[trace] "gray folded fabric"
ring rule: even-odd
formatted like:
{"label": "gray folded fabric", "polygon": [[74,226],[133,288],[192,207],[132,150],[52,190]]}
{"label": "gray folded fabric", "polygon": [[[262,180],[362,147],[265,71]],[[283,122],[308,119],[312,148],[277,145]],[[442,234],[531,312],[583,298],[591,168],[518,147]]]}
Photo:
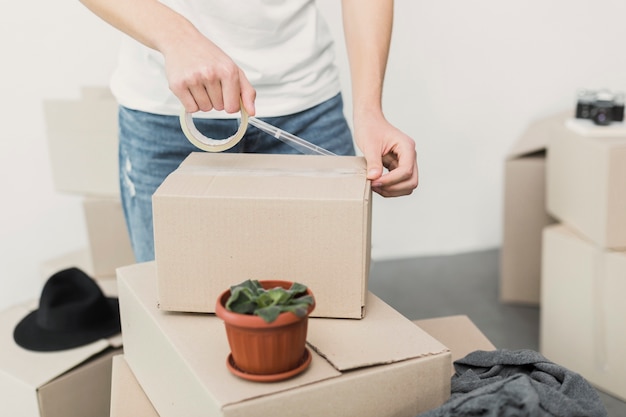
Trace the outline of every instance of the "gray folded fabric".
{"label": "gray folded fabric", "polygon": [[503,417],[607,417],[607,412],[596,390],[580,375],[548,360],[539,353],[531,350],[502,350],[491,351],[475,351],[454,363],[456,372],[451,381],[451,398],[440,407],[419,415],[419,417],[468,417],[472,416]]}

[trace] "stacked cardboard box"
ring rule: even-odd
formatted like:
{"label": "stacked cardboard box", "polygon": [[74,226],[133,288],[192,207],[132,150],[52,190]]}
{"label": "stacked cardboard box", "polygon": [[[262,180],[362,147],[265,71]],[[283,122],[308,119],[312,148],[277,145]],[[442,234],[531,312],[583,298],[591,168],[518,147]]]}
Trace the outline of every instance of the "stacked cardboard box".
{"label": "stacked cardboard box", "polygon": [[[361,376],[362,384],[357,384],[357,376],[349,381],[351,388],[346,385],[347,393],[334,390],[339,385],[328,382],[318,382],[318,390],[333,390],[319,402],[317,395],[308,394],[313,390],[304,391],[304,388],[294,388],[283,395],[271,394],[265,396],[263,401],[228,405],[222,413],[224,415],[258,415],[249,409],[261,403],[259,413],[276,411],[276,405],[269,406],[267,402],[293,396],[289,401],[293,401],[307,393],[299,407],[307,409],[308,415],[340,416],[349,415],[412,415],[409,410],[400,414],[394,411],[395,407],[388,403],[406,400],[400,394],[405,388],[386,387],[381,394],[379,383],[384,383],[381,378],[363,372]],[[452,316],[421,320],[417,320],[413,323],[450,348],[452,361],[459,359],[474,350],[495,350],[494,346],[467,316]],[[153,417],[160,416],[130,367],[124,355],[114,357],[112,374],[111,417],[128,417],[132,416]],[[167,390],[162,401],[172,400],[172,393],[167,389],[174,384],[165,384],[163,390]],[[198,415],[200,410],[194,410],[191,415]],[[450,362],[450,374],[455,373]],[[370,370],[376,370],[377,366],[370,366]],[[226,379],[232,384],[230,374]],[[420,379],[419,384],[429,384]],[[426,404],[421,404],[421,408],[425,408]],[[382,398],[383,404],[378,400]]]}
{"label": "stacked cardboard box", "polygon": [[[451,350],[368,291],[371,209],[371,188],[365,177],[365,161],[359,157],[327,157],[296,155],[241,155],[193,153],[165,181],[153,197],[156,261],[117,268],[117,273],[124,340],[124,356],[116,359],[113,376],[112,417],[127,417],[139,414],[165,417],[210,415],[235,416],[295,415],[305,408],[308,415],[412,416],[443,403],[450,394]],[[296,280],[309,286],[315,294],[317,316],[310,318],[307,342],[314,358],[303,374],[272,384],[247,381],[229,373],[226,364],[229,348],[222,321],[211,312],[220,292],[247,278]]]}
{"label": "stacked cardboard box", "polygon": [[546,162],[546,149],[551,141],[555,129],[569,117],[569,113],[560,113],[550,117],[538,120],[530,125],[512,147],[505,160],[504,173],[503,231],[501,251],[499,295],[501,302],[534,305],[540,305],[541,252],[541,235],[544,227],[556,221],[547,211],[545,202]]}
{"label": "stacked cardboard box", "polygon": [[57,191],[75,195],[88,195],[118,197],[119,193],[117,144],[118,140],[117,105],[108,88],[94,87],[86,87],[81,90],[81,97],[77,100],[66,100],[52,99],[44,101],[44,112],[53,182]]}
{"label": "stacked cardboard box", "polygon": [[159,187],[153,197],[155,247],[161,309],[169,311],[198,312],[213,312],[218,295],[230,286],[248,279],[274,279],[303,282],[316,291],[315,316],[358,319],[363,318],[369,271],[371,216],[371,188],[365,176],[365,162],[363,158],[338,156],[328,158],[310,155],[277,155],[192,153]]}
{"label": "stacked cardboard box", "polygon": [[540,349],[546,357],[580,373],[599,388],[626,400],[626,334],[622,320],[626,313],[626,305],[622,300],[626,287],[626,165],[626,129],[622,128],[622,135],[615,135],[615,128],[594,126],[588,121],[567,120],[555,129],[548,151],[547,180],[547,209],[561,223],[544,228],[543,236],[543,263],[542,268]]}
{"label": "stacked cardboard box", "polygon": [[0,313],[0,387],[3,415],[21,417],[108,417],[110,405],[111,362],[112,357],[121,353],[121,336],[100,340],[78,348],[53,352],[35,352],[24,349],[16,344],[13,338],[13,329],[28,313],[37,308],[38,300],[33,300],[26,303],[16,305]]}
{"label": "stacked cardboard box", "polygon": [[[117,295],[115,268],[134,262],[120,202],[117,182],[117,105],[107,88],[83,88],[80,100],[49,100],[44,103],[44,109],[53,181],[58,192],[82,196],[88,244],[86,248],[43,262],[40,266],[43,286],[52,275],[67,267],[78,267],[97,281],[107,296]],[[13,339],[13,330],[19,321],[39,305],[39,299],[11,307],[0,314],[0,387],[3,409],[6,415],[25,417],[108,417],[110,409],[110,392],[112,357],[122,352],[121,335],[114,338],[100,340],[81,347],[52,352],[34,352],[18,346]]]}
{"label": "stacked cardboard box", "polygon": [[44,107],[49,151],[53,182],[56,190],[61,193],[81,196],[88,243],[86,248],[45,262],[41,265],[42,277],[46,279],[53,273],[68,266],[78,266],[97,280],[111,280],[115,278],[115,269],[120,266],[132,264],[134,260],[122,209],[119,192],[117,104],[107,87],[86,87],[81,90],[81,97],[77,100],[45,100]]}

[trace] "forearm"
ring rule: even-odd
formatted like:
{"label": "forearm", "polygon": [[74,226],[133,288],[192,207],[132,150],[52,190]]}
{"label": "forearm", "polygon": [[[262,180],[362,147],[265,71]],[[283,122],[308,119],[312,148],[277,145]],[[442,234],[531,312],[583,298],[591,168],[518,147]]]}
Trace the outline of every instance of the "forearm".
{"label": "forearm", "polygon": [[388,56],[392,30],[393,18],[393,0],[342,0],[342,10],[345,39],[350,68],[354,117],[376,114],[382,115],[382,91]]}
{"label": "forearm", "polygon": [[192,39],[200,34],[188,20],[170,8],[155,0],[79,0],[95,14],[114,27],[150,48],[165,53],[168,49],[175,48],[180,45],[186,40]]}

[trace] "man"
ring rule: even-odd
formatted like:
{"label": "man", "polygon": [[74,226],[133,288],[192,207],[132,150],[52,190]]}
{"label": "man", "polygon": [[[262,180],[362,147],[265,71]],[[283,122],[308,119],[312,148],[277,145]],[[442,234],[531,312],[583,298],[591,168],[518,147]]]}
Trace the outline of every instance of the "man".
{"label": "man", "polygon": [[[111,81],[111,88],[120,105],[120,178],[123,203],[137,262],[153,260],[151,195],[165,178],[193,149],[182,133],[178,119],[181,107],[191,113],[201,112],[195,122],[199,130],[213,138],[228,138],[237,128],[236,120],[241,104],[247,112],[338,154],[354,155],[352,136],[344,117],[338,70],[335,66],[332,37],[313,0],[92,0],[80,0],[94,13],[129,36],[123,41],[118,65]],[[352,88],[354,140],[365,157],[373,190],[385,197],[409,195],[418,185],[415,142],[386,121],[382,109],[381,97],[393,22],[393,0],[342,0],[342,11],[345,37],[350,65]],[[284,153],[293,151],[273,138],[253,133],[251,128],[240,143],[229,151],[244,152]]]}

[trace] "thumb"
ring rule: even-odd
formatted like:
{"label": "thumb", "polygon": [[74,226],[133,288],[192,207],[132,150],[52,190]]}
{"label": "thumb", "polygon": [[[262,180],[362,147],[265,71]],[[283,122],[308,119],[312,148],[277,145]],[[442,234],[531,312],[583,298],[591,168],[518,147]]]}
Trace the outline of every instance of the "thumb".
{"label": "thumb", "polygon": [[240,70],[240,83],[241,99],[244,107],[247,113],[251,116],[255,116],[255,107],[256,91],[252,85],[250,84],[242,70]]}
{"label": "thumb", "polygon": [[366,160],[367,170],[367,179],[372,181],[377,179],[381,177],[383,172],[383,168],[381,156],[377,154],[373,154],[369,151],[366,155],[364,152],[364,156]]}

